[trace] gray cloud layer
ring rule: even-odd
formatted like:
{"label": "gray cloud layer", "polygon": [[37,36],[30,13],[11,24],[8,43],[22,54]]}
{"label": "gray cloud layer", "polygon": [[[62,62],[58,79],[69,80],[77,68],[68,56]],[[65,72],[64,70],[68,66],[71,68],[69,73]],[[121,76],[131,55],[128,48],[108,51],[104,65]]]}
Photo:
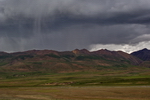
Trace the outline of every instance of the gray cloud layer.
{"label": "gray cloud layer", "polygon": [[89,0],[0,0],[0,42],[1,50],[12,51],[17,51],[31,49],[44,49],[67,50],[72,50],[76,48],[89,48],[90,45],[99,44],[105,45],[110,44],[123,45],[125,44],[134,45],[144,41],[150,41],[150,33],[149,35],[150,27],[149,25],[150,21],[150,1],[148,0]]}

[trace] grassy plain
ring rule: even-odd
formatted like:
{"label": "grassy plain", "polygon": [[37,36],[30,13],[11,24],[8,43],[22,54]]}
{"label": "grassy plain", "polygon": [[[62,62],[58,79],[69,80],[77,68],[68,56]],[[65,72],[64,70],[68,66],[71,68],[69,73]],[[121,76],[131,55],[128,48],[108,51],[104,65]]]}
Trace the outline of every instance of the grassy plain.
{"label": "grassy plain", "polygon": [[150,100],[150,94],[149,96],[150,90],[150,69],[148,68],[144,68],[137,67],[128,69],[120,70],[107,70],[83,72],[65,73],[56,73],[32,72],[22,72],[0,73],[0,100]]}
{"label": "grassy plain", "polygon": [[120,86],[114,87],[106,86],[82,87],[72,87],[67,86],[63,87],[22,87],[4,88],[0,88],[0,100],[150,100],[150,94],[149,96],[150,91],[150,87],[148,86]]}

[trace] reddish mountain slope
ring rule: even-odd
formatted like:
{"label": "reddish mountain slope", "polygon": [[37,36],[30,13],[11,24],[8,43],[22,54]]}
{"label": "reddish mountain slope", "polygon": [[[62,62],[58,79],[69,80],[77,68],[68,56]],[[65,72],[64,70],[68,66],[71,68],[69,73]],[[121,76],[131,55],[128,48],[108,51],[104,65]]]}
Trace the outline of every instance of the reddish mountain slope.
{"label": "reddish mountain slope", "polygon": [[5,52],[0,53],[0,70],[13,71],[30,71],[28,72],[36,71],[40,71],[59,72],[71,72],[82,71],[86,71],[91,70],[89,71],[108,69],[115,69],[124,68],[136,65],[139,65],[142,61],[136,57],[134,57],[134,56],[121,51],[111,51],[104,49],[97,51],[95,51],[91,52],[85,49],[79,50],[78,49],[71,51],[67,51],[61,52],[50,50],[32,50],[23,52],[9,53],[3,53]]}

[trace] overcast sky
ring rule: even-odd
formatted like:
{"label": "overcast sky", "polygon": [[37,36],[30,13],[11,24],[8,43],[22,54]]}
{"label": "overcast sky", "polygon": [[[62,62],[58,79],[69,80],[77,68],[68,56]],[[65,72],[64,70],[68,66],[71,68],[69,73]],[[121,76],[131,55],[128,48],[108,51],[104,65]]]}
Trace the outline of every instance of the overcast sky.
{"label": "overcast sky", "polygon": [[150,49],[150,0],[0,0],[0,51],[5,51],[9,52],[22,51],[36,49],[46,49],[62,51],[73,50],[77,48],[80,49],[87,48],[85,49],[92,50],[106,49],[113,50],[120,50],[131,53],[130,52],[145,48]]}

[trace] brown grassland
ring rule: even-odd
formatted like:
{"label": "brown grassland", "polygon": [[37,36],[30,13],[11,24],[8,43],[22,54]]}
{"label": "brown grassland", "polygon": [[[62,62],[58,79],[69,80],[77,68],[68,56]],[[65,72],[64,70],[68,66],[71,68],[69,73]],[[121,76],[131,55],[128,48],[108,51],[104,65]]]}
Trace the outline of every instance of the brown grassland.
{"label": "brown grassland", "polygon": [[7,88],[0,88],[0,100],[150,100],[150,94],[149,96],[150,91],[150,87],[148,86],[117,86],[113,87],[107,86],[102,86],[97,87],[98,86],[94,87],[25,87]]}

